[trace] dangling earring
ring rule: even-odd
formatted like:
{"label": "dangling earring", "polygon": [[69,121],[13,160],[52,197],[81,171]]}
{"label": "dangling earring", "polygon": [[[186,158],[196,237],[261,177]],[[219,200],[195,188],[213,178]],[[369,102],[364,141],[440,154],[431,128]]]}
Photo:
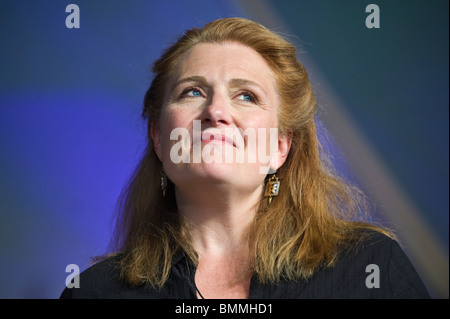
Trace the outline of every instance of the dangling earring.
{"label": "dangling earring", "polygon": [[278,196],[280,185],[280,181],[278,177],[274,174],[267,180],[264,196],[267,197],[269,197],[269,204],[271,203],[272,199],[272,197]]}
{"label": "dangling earring", "polygon": [[167,175],[165,173],[163,168],[162,168],[160,173],[161,175],[160,180],[160,184],[163,196],[164,197],[165,197],[165,193],[167,186]]}

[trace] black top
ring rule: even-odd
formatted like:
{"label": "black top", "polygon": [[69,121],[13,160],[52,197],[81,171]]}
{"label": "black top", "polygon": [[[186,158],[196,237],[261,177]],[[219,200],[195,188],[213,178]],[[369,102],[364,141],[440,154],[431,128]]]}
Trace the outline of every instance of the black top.
{"label": "black top", "polygon": [[[283,281],[273,285],[259,283],[256,276],[251,279],[249,295],[249,299],[343,298],[431,298],[417,273],[397,242],[381,234],[377,233],[350,251],[344,252],[334,267],[317,271],[309,280],[289,281]],[[180,253],[175,256],[172,267],[170,277],[161,290],[154,289],[148,286],[131,287],[119,278],[120,269],[118,265],[119,255],[102,261],[81,273],[80,278],[80,288],[66,288],[60,298],[84,298],[181,299],[190,299],[197,298],[196,288],[194,282],[195,267],[184,254]]]}

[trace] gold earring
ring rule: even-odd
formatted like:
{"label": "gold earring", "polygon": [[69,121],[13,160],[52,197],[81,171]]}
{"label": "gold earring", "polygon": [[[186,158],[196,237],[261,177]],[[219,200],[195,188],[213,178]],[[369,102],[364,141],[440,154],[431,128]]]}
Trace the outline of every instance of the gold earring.
{"label": "gold earring", "polygon": [[266,187],[264,195],[265,197],[269,197],[269,204],[271,203],[272,199],[272,197],[278,196],[279,192],[280,185],[280,181],[278,177],[274,174],[267,180]]}
{"label": "gold earring", "polygon": [[160,180],[160,184],[163,196],[164,197],[165,197],[165,193],[167,186],[167,175],[165,173],[163,168],[162,168],[160,173],[161,175]]}

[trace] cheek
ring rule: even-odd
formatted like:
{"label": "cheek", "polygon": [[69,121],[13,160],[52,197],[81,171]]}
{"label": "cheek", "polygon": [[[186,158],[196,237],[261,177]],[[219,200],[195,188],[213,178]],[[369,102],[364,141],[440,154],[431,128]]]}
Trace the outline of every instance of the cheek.
{"label": "cheek", "polygon": [[164,165],[169,165],[172,163],[177,163],[180,161],[179,157],[188,156],[185,154],[189,154],[190,144],[191,139],[190,138],[192,123],[189,116],[182,112],[179,110],[171,110],[163,113],[160,120],[161,134],[161,151]]}
{"label": "cheek", "polygon": [[161,128],[162,140],[166,142],[171,140],[170,139],[171,132],[181,129],[189,129],[190,125],[189,126],[189,121],[186,121],[187,115],[183,114],[185,112],[180,112],[180,110],[172,110],[164,112],[161,116],[160,121]]}
{"label": "cheek", "polygon": [[[266,117],[255,118],[250,120],[246,122],[246,128],[243,129],[248,129],[253,130],[256,134],[257,142],[265,144],[268,144],[270,140],[271,132],[273,130],[277,130],[277,120],[269,116],[264,116]],[[268,143],[263,143],[264,141]]]}
{"label": "cheek", "polygon": [[266,116],[254,117],[250,120],[246,121],[246,127],[243,131],[248,130],[252,132],[247,138],[246,150],[250,162],[255,163],[261,168],[262,172],[267,172],[272,161],[275,156],[274,156],[278,149],[278,132],[277,123],[275,115],[271,116],[264,114]]}

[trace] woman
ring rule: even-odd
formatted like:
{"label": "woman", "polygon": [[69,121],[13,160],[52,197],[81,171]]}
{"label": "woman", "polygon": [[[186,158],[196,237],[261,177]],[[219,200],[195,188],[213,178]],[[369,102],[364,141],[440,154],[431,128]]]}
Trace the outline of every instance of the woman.
{"label": "woman", "polygon": [[153,69],[155,76],[145,97],[143,115],[148,121],[148,147],[123,197],[116,233],[117,252],[81,274],[79,289],[65,289],[62,298],[364,298],[429,297],[427,292],[409,261],[388,231],[362,221],[362,217],[368,210],[361,192],[335,175],[318,144],[314,119],[316,104],[306,72],[296,58],[295,48],[282,38],[255,22],[239,18],[226,18],[209,23],[203,28],[189,30],[155,62]]}

